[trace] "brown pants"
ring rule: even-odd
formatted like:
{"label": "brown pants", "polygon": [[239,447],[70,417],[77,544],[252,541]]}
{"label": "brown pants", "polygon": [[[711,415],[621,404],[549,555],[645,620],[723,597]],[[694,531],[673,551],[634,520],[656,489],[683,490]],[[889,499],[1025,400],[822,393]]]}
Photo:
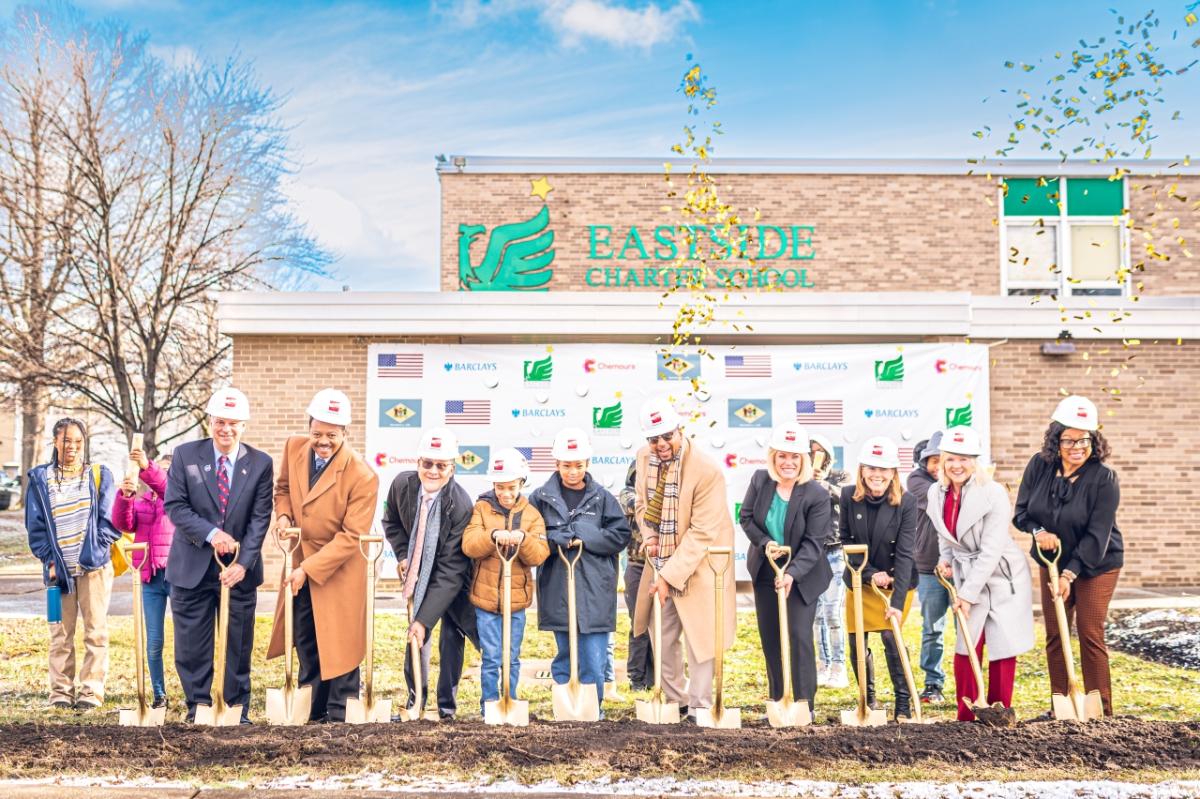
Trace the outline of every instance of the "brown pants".
{"label": "brown pants", "polygon": [[[1105,637],[1105,623],[1109,605],[1118,582],[1120,568],[1093,577],[1076,579],[1072,585],[1070,594],[1065,603],[1068,626],[1074,624],[1077,631],[1084,686],[1085,691],[1098,690],[1101,694],[1105,716],[1113,716],[1109,660]],[[1053,693],[1066,695],[1068,690],[1068,677],[1063,659],[1061,636],[1049,583],[1049,572],[1044,567],[1040,569],[1042,607],[1046,630],[1046,649]]]}
{"label": "brown pants", "polygon": [[[688,706],[690,714],[694,714],[697,708],[710,708],[713,704],[715,657],[701,662],[684,638],[682,621],[675,606],[674,599],[669,597],[662,609],[662,673],[663,689],[668,701]],[[686,644],[688,673],[685,678],[684,665],[684,650]]]}
{"label": "brown pants", "polygon": [[[73,702],[77,700],[102,705],[108,660],[108,643],[107,616],[113,580],[113,568],[110,562],[100,569],[80,573],[75,578],[75,592],[62,594],[62,622],[50,625],[49,671],[50,681],[50,702],[60,701]],[[75,636],[77,621],[81,616],[83,621],[84,655],[82,667],[78,674],[79,689],[76,696],[76,665]]]}

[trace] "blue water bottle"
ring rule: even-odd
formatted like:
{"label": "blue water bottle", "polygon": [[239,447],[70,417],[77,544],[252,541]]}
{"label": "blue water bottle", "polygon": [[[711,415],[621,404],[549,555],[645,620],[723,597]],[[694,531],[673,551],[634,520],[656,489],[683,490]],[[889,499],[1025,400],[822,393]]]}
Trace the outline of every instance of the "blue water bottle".
{"label": "blue water bottle", "polygon": [[62,611],[61,588],[56,584],[48,587],[46,592],[47,610],[47,619],[49,623],[53,624],[62,622]]}

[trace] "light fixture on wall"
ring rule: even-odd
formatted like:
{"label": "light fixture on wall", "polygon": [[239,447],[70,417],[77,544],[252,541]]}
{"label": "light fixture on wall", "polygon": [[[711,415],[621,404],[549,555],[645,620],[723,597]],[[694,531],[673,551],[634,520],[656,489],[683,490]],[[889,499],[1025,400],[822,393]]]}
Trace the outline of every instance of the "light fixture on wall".
{"label": "light fixture on wall", "polygon": [[1076,353],[1076,346],[1072,340],[1073,336],[1069,330],[1064,329],[1058,335],[1057,339],[1052,342],[1044,342],[1041,346],[1041,353],[1046,356],[1063,357]]}

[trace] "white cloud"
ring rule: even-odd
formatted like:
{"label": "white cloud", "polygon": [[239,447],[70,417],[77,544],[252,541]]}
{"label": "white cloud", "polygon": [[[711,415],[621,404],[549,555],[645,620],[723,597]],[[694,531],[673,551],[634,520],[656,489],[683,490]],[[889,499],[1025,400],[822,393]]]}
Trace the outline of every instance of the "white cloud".
{"label": "white cloud", "polygon": [[152,44],[147,47],[150,54],[176,69],[187,69],[200,65],[200,59],[196,51],[191,47],[186,45],[170,46]]}
{"label": "white cloud", "polygon": [[649,48],[659,43],[671,41],[682,36],[687,23],[700,20],[699,9],[692,0],[677,0],[667,8],[654,2],[637,5],[630,5],[613,0],[464,0],[453,2],[435,2],[434,9],[462,26],[470,27],[522,12],[537,11],[543,24],[555,31],[564,46],[579,46],[590,40],[600,41],[617,47],[632,47]]}

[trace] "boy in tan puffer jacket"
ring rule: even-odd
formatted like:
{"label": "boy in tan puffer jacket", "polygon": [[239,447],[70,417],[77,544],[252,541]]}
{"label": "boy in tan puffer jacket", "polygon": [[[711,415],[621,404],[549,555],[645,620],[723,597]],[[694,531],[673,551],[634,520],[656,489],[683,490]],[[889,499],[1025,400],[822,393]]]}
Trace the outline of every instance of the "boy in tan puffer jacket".
{"label": "boy in tan puffer jacket", "polygon": [[518,548],[512,569],[511,592],[510,695],[516,697],[520,666],[519,655],[525,624],[525,611],[532,603],[534,588],[532,568],[544,562],[549,554],[543,518],[520,492],[528,476],[527,463],[518,451],[510,448],[497,451],[489,463],[488,473],[494,488],[479,497],[463,537],[463,552],[475,562],[469,597],[476,610],[477,627],[482,654],[481,671],[481,713],[486,702],[498,700],[502,652],[502,564],[496,545]]}

